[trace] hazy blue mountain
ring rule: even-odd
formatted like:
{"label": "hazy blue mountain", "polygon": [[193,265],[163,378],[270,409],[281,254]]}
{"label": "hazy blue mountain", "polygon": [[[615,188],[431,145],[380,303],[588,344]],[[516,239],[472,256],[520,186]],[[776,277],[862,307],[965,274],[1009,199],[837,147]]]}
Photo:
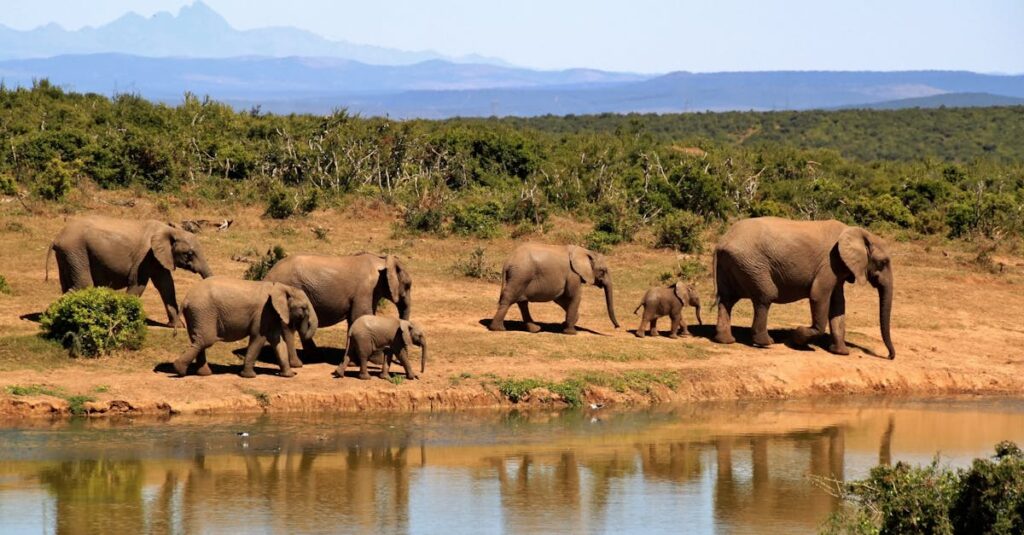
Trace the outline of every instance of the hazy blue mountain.
{"label": "hazy blue mountain", "polygon": [[153,57],[222,57],[255,56],[281,57],[294,56],[342,58],[379,65],[402,65],[437,59],[459,62],[505,64],[502,60],[477,56],[450,58],[432,51],[406,51],[326,39],[311,32],[289,27],[273,27],[248,30],[236,30],[220,15],[200,0],[191,5],[182,7],[176,16],[163,11],[147,18],[134,13],[129,13],[108,24],[69,31],[53,24],[26,31],[16,30],[0,25],[0,59],[38,58],[70,54],[117,53]]}
{"label": "hazy blue mountain", "polygon": [[1024,98],[1002,96],[988,93],[948,93],[934,96],[902,99],[861,105],[845,106],[844,109],[893,109],[953,107],[980,107],[1003,106],[1024,106]]}
{"label": "hazy blue mountain", "polygon": [[[1024,76],[989,75],[958,71],[673,73],[656,77],[582,69],[545,71],[477,64],[460,64],[436,60],[407,65],[381,66],[334,58],[155,58],[110,54],[98,54],[0,61],[0,78],[7,86],[30,85],[34,79],[48,78],[52,83],[74,90],[107,94],[130,92],[155,100],[177,103],[186,91],[227,101],[240,108],[260,105],[264,111],[326,113],[340,106],[365,115],[387,115],[395,118],[508,115],[529,116],[548,114],[765,110],[890,106],[893,101],[911,100],[909,105],[928,106],[930,101],[962,106],[968,97],[954,95],[987,93],[993,98],[1024,99]],[[993,104],[1012,102],[992,99]]]}

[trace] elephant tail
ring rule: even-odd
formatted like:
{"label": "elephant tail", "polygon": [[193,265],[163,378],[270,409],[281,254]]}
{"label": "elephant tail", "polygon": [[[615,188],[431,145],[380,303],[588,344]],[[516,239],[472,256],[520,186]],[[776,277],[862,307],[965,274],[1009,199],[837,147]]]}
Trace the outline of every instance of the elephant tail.
{"label": "elephant tail", "polygon": [[641,302],[636,308],[634,311],[634,314],[637,314],[639,310],[643,305],[643,302]]}
{"label": "elephant tail", "polygon": [[718,284],[717,273],[717,266],[718,248],[716,247],[713,253],[712,258],[712,271],[713,295],[713,301],[712,306],[717,307],[720,300]]}
{"label": "elephant tail", "polygon": [[45,281],[49,281],[49,274],[50,260],[54,253],[54,244],[51,243],[47,250],[46,258],[45,263]]}

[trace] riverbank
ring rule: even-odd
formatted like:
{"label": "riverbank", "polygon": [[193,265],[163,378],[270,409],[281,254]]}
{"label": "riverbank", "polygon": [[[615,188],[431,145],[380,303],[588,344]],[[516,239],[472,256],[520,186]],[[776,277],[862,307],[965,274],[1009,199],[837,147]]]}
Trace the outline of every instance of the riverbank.
{"label": "riverbank", "polygon": [[[692,309],[683,312],[693,335],[676,340],[661,337],[637,339],[632,332],[639,320],[632,312],[644,290],[690,258],[637,244],[617,247],[607,258],[616,282],[616,312],[623,325],[618,331],[610,326],[599,290],[587,288],[581,308],[579,336],[521,331],[517,311],[509,312],[509,332],[489,333],[483,324],[493,313],[500,285],[495,280],[467,278],[454,266],[484,247],[484,267],[494,270],[520,241],[577,242],[588,226],[559,220],[550,234],[489,241],[393,235],[393,214],[379,206],[356,204],[315,213],[305,219],[278,221],[262,219],[259,210],[228,205],[191,208],[173,198],[160,203],[145,197],[126,207],[128,195],[102,192],[84,199],[74,211],[166,219],[233,219],[228,231],[206,230],[199,236],[215,273],[240,277],[248,265],[243,261],[278,243],[290,253],[346,254],[363,250],[392,252],[406,259],[414,278],[413,319],[427,331],[432,355],[419,381],[334,379],[330,373],[340,358],[345,325],[323,329],[318,335],[324,354],[303,356],[308,362],[293,379],[276,377],[274,364],[260,363],[258,378],[238,378],[240,344],[218,344],[208,353],[215,373],[209,377],[174,378],[166,365],[186,347],[185,333],[152,326],[143,350],[93,359],[70,360],[61,348],[39,339],[36,315],[61,294],[54,274],[45,282],[45,251],[66,217],[54,207],[5,204],[0,232],[7,247],[0,266],[13,294],[0,296],[0,415],[13,418],[82,412],[89,415],[328,411],[418,411],[565,403],[624,404],[876,394],[908,396],[962,394],[1023,394],[1024,386],[1024,258],[1001,249],[980,259],[969,243],[889,241],[897,278],[892,333],[899,357],[886,361],[878,330],[877,295],[868,285],[847,287],[849,357],[833,356],[820,347],[801,351],[784,345],[791,329],[808,321],[807,302],[773,307],[768,321],[777,344],[765,350],[749,347],[750,304],[741,302],[734,313],[738,344],[723,347],[708,340],[713,331],[712,285],[708,274],[693,278],[705,303],[703,327],[696,326]],[[554,330],[563,312],[552,303],[531,306],[537,320]],[[150,320],[165,322],[157,293],[150,288],[142,298]],[[180,300],[199,277],[179,270],[175,275]],[[707,253],[694,258],[707,268],[711,259]]]}

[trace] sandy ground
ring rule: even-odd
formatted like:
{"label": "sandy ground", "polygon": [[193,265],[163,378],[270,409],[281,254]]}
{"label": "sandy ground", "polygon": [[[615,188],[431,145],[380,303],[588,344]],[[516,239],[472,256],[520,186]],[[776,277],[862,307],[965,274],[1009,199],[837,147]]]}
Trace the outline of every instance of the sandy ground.
{"label": "sandy ground", "polygon": [[[848,287],[848,339],[853,353],[841,358],[816,347],[800,350],[785,345],[791,329],[810,321],[807,302],[772,307],[769,324],[777,344],[765,350],[749,346],[750,305],[739,303],[733,320],[739,343],[725,347],[710,342],[715,316],[710,276],[695,279],[705,305],[703,327],[696,326],[692,310],[684,312],[692,335],[674,341],[663,337],[636,339],[632,333],[640,319],[631,313],[645,290],[681,261],[677,253],[634,245],[619,247],[608,257],[616,283],[616,311],[623,328],[614,330],[605,313],[600,290],[586,288],[577,337],[548,332],[533,334],[520,330],[518,310],[510,310],[507,333],[488,333],[482,322],[493,314],[499,290],[498,282],[465,278],[452,267],[477,247],[484,247],[486,261],[495,269],[521,240],[579,244],[586,226],[559,220],[550,234],[485,242],[455,237],[444,239],[392,235],[393,214],[383,207],[361,203],[318,212],[307,218],[281,222],[262,219],[259,209],[207,204],[196,207],[186,199],[169,198],[161,212],[154,198],[141,198],[130,208],[128,193],[90,193],[75,198],[72,209],[0,199],[0,234],[5,245],[0,267],[14,293],[0,296],[0,416],[66,414],[69,396],[80,395],[94,399],[84,405],[91,414],[227,413],[245,411],[305,411],[434,410],[511,405],[495,385],[504,378],[582,379],[587,403],[646,403],[676,401],[783,398],[846,394],[936,395],[965,393],[1024,394],[1024,259],[1003,251],[993,257],[1003,270],[996,274],[976,263],[970,244],[890,242],[896,274],[893,334],[899,357],[894,361],[885,360],[877,322],[877,294],[868,286]],[[289,252],[351,253],[363,250],[395,252],[407,260],[414,278],[413,319],[424,328],[430,341],[430,360],[422,379],[395,384],[383,380],[333,379],[330,374],[340,358],[345,325],[320,330],[317,341],[328,348],[322,355],[303,355],[307,363],[291,380],[275,376],[276,366],[261,362],[257,379],[239,378],[240,358],[232,352],[245,344],[221,344],[210,350],[214,376],[173,378],[167,366],[188,344],[184,333],[152,325],[144,349],[93,359],[70,359],[60,348],[40,340],[35,316],[61,294],[54,267],[47,283],[43,266],[47,247],[68,213],[100,212],[127,217],[169,219],[230,218],[236,221],[227,232],[204,231],[200,237],[216,274],[241,276],[248,264],[234,260],[280,243]],[[535,304],[534,316],[554,330],[564,316],[555,304]],[[143,296],[149,319],[166,321],[157,293],[151,287]],[[199,276],[179,271],[175,275],[180,301]],[[39,385],[58,395],[13,395],[11,387]],[[542,388],[522,402],[529,404],[559,401]],[[310,227],[330,228],[327,240],[317,240]],[[395,314],[392,305],[381,313]],[[699,260],[710,266],[706,253]]]}

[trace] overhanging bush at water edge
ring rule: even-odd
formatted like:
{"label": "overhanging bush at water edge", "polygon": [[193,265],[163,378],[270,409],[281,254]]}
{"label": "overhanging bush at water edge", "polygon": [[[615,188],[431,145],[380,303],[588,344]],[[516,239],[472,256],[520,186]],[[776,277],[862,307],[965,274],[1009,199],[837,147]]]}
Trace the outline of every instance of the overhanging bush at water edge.
{"label": "overhanging bush at water edge", "polygon": [[119,349],[139,349],[143,344],[146,333],[142,303],[139,298],[107,288],[92,287],[67,293],[54,302],[41,316],[41,327],[45,337],[60,342],[74,356],[96,357]]}

